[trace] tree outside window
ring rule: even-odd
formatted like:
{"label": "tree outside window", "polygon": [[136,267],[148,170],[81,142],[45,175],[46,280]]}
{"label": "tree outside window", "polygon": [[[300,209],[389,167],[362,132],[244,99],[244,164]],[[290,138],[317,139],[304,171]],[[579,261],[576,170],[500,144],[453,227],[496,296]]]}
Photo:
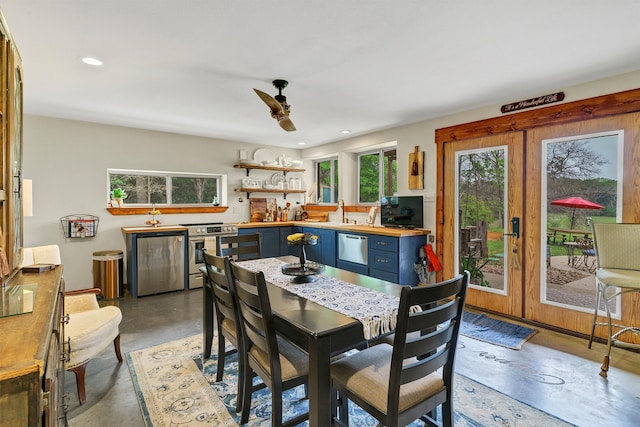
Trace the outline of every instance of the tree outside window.
{"label": "tree outside window", "polygon": [[109,192],[115,188],[121,188],[128,194],[126,205],[165,205],[169,206],[182,205],[216,205],[227,198],[224,194],[223,175],[217,174],[195,174],[147,171],[125,170],[108,170]]}
{"label": "tree outside window", "polygon": [[384,195],[394,195],[397,191],[397,168],[396,149],[393,148],[360,154],[358,158],[358,169],[359,173],[358,192],[358,203],[377,203]]}
{"label": "tree outside window", "polygon": [[316,178],[318,199],[319,203],[337,203],[338,199],[338,158],[333,158],[315,162],[316,168]]}

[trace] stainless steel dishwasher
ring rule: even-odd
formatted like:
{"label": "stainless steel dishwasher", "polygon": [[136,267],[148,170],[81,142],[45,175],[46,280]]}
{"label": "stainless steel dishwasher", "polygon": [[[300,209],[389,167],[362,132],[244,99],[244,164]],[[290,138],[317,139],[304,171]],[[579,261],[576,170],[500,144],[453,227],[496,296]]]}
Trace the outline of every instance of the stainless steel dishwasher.
{"label": "stainless steel dishwasher", "polygon": [[367,265],[368,263],[368,240],[367,236],[342,233],[338,233],[338,260],[346,261],[358,264]]}
{"label": "stainless steel dishwasher", "polygon": [[144,233],[138,234],[136,239],[137,247],[137,294],[140,296],[185,289],[185,257],[186,239],[183,233],[160,232],[162,233]]}

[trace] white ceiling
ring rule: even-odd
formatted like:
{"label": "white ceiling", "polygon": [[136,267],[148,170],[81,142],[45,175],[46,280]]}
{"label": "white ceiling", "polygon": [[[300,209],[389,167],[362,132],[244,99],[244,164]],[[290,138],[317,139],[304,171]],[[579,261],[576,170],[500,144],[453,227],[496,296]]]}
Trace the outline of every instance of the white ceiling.
{"label": "white ceiling", "polygon": [[[25,113],[105,123],[293,148],[301,141],[312,146],[490,104],[502,104],[560,91],[569,86],[640,69],[640,0],[482,0],[317,0],[54,0],[0,0],[0,6],[21,53],[24,69]],[[290,81],[284,92],[291,106],[291,118],[298,130],[288,133],[280,129],[252,88],[276,95],[271,80],[278,78]],[[82,56],[94,56],[105,62],[100,69],[80,63]],[[343,129],[353,130],[349,137],[338,133]]]}

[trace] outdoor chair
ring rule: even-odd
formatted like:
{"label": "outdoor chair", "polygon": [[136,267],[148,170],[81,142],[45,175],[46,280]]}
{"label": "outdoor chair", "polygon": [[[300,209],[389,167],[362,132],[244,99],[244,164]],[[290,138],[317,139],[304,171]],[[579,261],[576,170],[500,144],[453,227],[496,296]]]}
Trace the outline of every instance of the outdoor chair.
{"label": "outdoor chair", "polygon": [[576,260],[575,267],[581,269],[585,269],[591,273],[595,272],[596,268],[596,252],[591,239],[574,238],[577,244],[577,248],[580,252],[578,259]]}
{"label": "outdoor chair", "polygon": [[[442,425],[453,426],[453,379],[455,354],[470,273],[466,272],[447,281],[428,286],[412,287],[407,286],[402,289],[393,344],[381,343],[333,362],[331,366],[332,387],[338,392],[338,407],[334,412],[336,425],[348,426],[348,400],[352,401],[378,420],[380,424],[390,427],[404,426],[419,418],[428,425],[438,425],[431,415],[438,406],[442,406]],[[427,307],[421,310],[413,310],[414,306]]]}
{"label": "outdoor chair", "polygon": [[253,388],[253,373],[257,374],[271,391],[271,405],[272,409],[271,426],[277,427],[297,425],[308,419],[308,413],[301,414],[283,423],[282,392],[302,384],[307,384],[309,363],[307,354],[286,339],[276,335],[274,320],[269,300],[267,288],[263,272],[257,272],[246,269],[231,261],[231,276],[236,292],[244,350],[241,355],[244,359],[244,377],[242,411],[240,424],[245,425],[248,421]]}
{"label": "outdoor chair", "polygon": [[[204,285],[204,305],[203,311],[204,319],[204,358],[211,357],[212,343],[214,335],[214,311],[216,322],[218,340],[217,353],[217,363],[216,382],[220,382],[223,378],[225,359],[227,355],[238,352],[238,388],[236,406],[236,412],[241,411],[243,376],[244,372],[242,352],[243,344],[240,334],[239,321],[233,282],[229,277],[229,257],[217,257],[204,249],[202,252],[206,269],[206,275]],[[226,352],[226,344],[227,340],[233,345],[234,349]]]}
{"label": "outdoor chair", "polygon": [[258,232],[253,234],[251,234],[232,236],[221,236],[216,239],[216,254],[219,256],[227,256],[239,260],[257,259],[262,257],[261,244],[261,236]]}
{"label": "outdoor chair", "polygon": [[[80,405],[86,402],[85,377],[86,368],[90,360],[99,354],[112,342],[119,363],[123,361],[120,349],[120,342],[119,325],[122,319],[122,314],[120,308],[113,306],[99,307],[96,296],[101,293],[99,288],[91,288],[83,290],[64,292],[64,312],[68,317],[68,322],[64,328],[65,347],[69,353],[65,365],[65,369],[75,373],[78,394]],[[44,264],[61,265],[60,248],[54,244],[29,248],[24,248],[22,266],[37,264]]]}
{"label": "outdoor chair", "polygon": [[[595,332],[596,326],[606,326],[607,351],[602,364],[600,375],[606,378],[610,360],[611,347],[616,346],[631,349],[640,349],[640,325],[625,325],[613,322],[610,304],[623,294],[632,293],[640,294],[640,224],[597,224],[593,223],[593,233],[598,267],[596,271],[597,294],[592,329],[588,346],[591,347]],[[601,308],[602,301],[607,319],[603,322],[598,320],[598,314]],[[627,339],[635,336],[635,341]]]}

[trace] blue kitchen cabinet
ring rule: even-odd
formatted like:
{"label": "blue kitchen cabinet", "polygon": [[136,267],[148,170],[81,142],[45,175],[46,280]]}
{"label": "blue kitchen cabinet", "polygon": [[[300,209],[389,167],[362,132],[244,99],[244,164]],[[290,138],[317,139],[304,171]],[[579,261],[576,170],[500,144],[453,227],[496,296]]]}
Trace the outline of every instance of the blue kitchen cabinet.
{"label": "blue kitchen cabinet", "polygon": [[418,284],[419,280],[413,265],[419,262],[419,249],[426,244],[426,235],[399,237],[394,237],[369,234],[368,237],[368,251],[369,275],[371,276],[403,285],[409,285],[413,286]]}
{"label": "blue kitchen cabinet", "polygon": [[307,232],[312,234],[318,236],[318,244],[306,246],[307,259],[326,265],[336,267],[336,230],[308,227],[302,227],[302,232],[307,233]]}
{"label": "blue kitchen cabinet", "polygon": [[290,255],[299,256],[300,251],[299,246],[293,245],[288,244],[287,236],[294,233],[301,232],[301,228],[296,226],[281,226],[280,229],[280,240],[279,255]]}
{"label": "blue kitchen cabinet", "polygon": [[276,257],[280,255],[280,227],[258,227],[254,228],[241,228],[237,231],[239,235],[244,235],[258,233],[261,235],[261,249],[263,257]]}

